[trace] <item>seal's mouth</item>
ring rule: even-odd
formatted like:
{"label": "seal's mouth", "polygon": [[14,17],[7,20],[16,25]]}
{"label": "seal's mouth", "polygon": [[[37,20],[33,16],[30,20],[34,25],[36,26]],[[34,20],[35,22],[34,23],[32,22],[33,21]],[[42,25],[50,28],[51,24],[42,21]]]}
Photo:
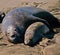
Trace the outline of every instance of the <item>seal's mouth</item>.
{"label": "seal's mouth", "polygon": [[8,41],[15,44],[20,43],[24,42],[23,41],[23,37],[22,39],[21,36],[13,35],[10,37],[8,37]]}
{"label": "seal's mouth", "polygon": [[16,37],[14,36],[10,36],[12,37],[8,37],[8,41],[12,43],[16,43]]}

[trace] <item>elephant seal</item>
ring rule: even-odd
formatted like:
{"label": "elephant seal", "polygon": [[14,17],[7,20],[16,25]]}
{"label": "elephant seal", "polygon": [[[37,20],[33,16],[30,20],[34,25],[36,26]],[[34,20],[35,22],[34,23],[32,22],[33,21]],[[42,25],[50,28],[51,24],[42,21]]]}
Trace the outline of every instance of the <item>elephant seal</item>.
{"label": "elephant seal", "polygon": [[28,26],[35,22],[39,22],[37,21],[45,23],[49,28],[51,31],[52,29],[47,21],[38,17],[32,15],[37,13],[42,10],[39,9],[34,7],[22,7],[20,8],[15,8],[9,11],[4,18],[2,22],[2,32],[4,36],[6,36],[9,41],[13,43],[19,42],[23,42],[24,38],[24,34]]}
{"label": "elephant seal", "polygon": [[24,43],[27,45],[32,45],[36,44],[44,37],[45,37],[44,33],[45,34],[50,31],[48,27],[48,26],[41,22],[35,22],[29,26],[26,30],[24,38]]}

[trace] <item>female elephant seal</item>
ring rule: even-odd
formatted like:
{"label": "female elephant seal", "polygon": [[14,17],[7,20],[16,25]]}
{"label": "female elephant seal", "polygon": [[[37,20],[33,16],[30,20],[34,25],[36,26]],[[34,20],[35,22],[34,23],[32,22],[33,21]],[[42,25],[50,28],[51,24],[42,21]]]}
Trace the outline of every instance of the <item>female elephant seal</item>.
{"label": "female elephant seal", "polygon": [[35,16],[32,15],[35,14],[42,11],[42,10],[39,9],[34,7],[23,7],[21,8],[15,8],[9,11],[4,18],[2,22],[2,32],[4,36],[6,36],[9,41],[14,43],[19,42],[23,42],[24,34],[27,27],[31,24],[38,21],[45,23],[49,28],[51,30],[52,30],[50,26],[47,21]]}
{"label": "female elephant seal", "polygon": [[24,43],[29,45],[33,45],[38,43],[43,37],[45,37],[44,33],[45,35],[48,31],[49,33],[49,28],[47,27],[48,26],[41,22],[36,22],[32,24],[27,28],[27,29],[25,33]]}

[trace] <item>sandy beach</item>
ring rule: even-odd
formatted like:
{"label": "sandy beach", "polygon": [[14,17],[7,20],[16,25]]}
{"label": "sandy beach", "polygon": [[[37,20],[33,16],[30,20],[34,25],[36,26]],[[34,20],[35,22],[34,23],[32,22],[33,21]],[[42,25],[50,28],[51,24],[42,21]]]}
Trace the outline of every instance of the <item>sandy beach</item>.
{"label": "sandy beach", "polygon": [[[25,45],[22,43],[22,44],[13,44],[9,42],[6,40],[5,39],[2,39],[2,34],[0,34],[0,55],[49,55],[50,54],[50,55],[60,55],[60,44],[58,44],[54,42],[53,38],[52,40],[50,40],[50,42],[48,42],[48,39],[43,39],[43,41],[36,45],[36,46],[32,47]],[[46,10],[49,11],[51,14],[53,14],[56,18],[60,20],[60,0],[0,0],[0,11],[2,11],[6,13],[10,10],[16,7],[33,6],[38,8],[41,8]],[[50,43],[48,45],[45,45],[46,43]],[[57,48],[53,48],[57,46]],[[60,38],[60,35],[59,35],[59,38]],[[45,49],[45,48],[47,48]],[[49,49],[51,49],[49,50]],[[51,51],[51,50],[53,50]],[[49,52],[51,52],[49,53]],[[52,46],[52,47],[51,47]],[[59,50],[59,51],[58,50]],[[48,52],[48,53],[47,52]],[[51,54],[50,53],[51,53]]]}

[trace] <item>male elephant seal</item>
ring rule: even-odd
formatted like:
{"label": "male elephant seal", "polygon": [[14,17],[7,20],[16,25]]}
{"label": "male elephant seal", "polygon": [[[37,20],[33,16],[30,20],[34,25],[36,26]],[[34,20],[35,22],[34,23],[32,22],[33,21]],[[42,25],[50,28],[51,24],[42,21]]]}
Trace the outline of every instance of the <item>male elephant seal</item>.
{"label": "male elephant seal", "polygon": [[4,18],[2,22],[2,31],[3,35],[7,37],[9,41],[14,43],[19,42],[23,42],[24,34],[27,27],[31,24],[38,21],[45,23],[49,28],[51,30],[52,30],[50,26],[47,21],[38,17],[33,16],[33,14],[35,14],[42,11],[42,10],[39,9],[34,7],[24,7],[20,8],[15,8],[9,11]]}

